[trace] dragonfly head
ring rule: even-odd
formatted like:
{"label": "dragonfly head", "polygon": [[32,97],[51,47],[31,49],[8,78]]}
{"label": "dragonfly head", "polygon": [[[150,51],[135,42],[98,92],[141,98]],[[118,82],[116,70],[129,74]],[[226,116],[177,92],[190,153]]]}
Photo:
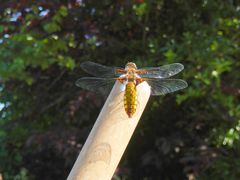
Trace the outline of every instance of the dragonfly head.
{"label": "dragonfly head", "polygon": [[126,70],[132,69],[136,70],[137,68],[136,64],[132,62],[128,62],[125,67]]}

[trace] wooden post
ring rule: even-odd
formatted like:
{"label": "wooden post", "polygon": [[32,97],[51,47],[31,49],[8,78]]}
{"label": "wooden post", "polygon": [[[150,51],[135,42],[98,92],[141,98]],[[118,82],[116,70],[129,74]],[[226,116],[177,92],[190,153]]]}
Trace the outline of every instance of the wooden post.
{"label": "wooden post", "polygon": [[146,82],[141,83],[137,87],[137,112],[129,119],[124,109],[123,97],[124,93],[121,89],[122,85],[121,83],[117,81],[114,86],[103,107],[80,153],[67,179],[68,180],[110,180],[112,177],[132,135],[142,114],[150,95],[150,88]]}

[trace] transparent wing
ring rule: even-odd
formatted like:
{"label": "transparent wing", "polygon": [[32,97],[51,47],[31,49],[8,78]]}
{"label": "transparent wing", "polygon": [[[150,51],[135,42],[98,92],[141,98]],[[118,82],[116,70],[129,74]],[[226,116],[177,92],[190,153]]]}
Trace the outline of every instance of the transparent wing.
{"label": "transparent wing", "polygon": [[86,61],[86,62],[81,63],[81,65],[80,65],[83,70],[88,73],[94,76],[99,77],[119,77],[122,73],[123,71],[124,73],[124,69],[123,68],[111,67],[106,66],[96,63],[90,61]]}
{"label": "transparent wing", "polygon": [[149,67],[141,69],[138,70],[138,72],[139,76],[145,78],[168,78],[180,72],[184,69],[184,66],[182,64],[178,63],[174,63],[172,64],[165,65],[158,67]]}
{"label": "transparent wing", "polygon": [[151,89],[151,94],[154,95],[164,95],[168,93],[174,92],[185,88],[188,86],[187,82],[181,79],[160,79],[148,78],[150,79],[146,79],[147,83],[150,85]]}
{"label": "transparent wing", "polygon": [[85,77],[78,79],[75,84],[77,85],[76,86],[80,87],[84,89],[85,89],[99,93],[104,94],[108,93],[112,88],[115,81],[115,79],[108,78],[104,78],[88,77]]}

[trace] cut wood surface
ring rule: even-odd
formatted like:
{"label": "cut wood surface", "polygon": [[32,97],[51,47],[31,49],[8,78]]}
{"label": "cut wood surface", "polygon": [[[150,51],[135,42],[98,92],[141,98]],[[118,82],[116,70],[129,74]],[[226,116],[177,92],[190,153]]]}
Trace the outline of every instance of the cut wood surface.
{"label": "cut wood surface", "polygon": [[150,88],[146,82],[141,83],[137,87],[137,110],[131,119],[128,117],[124,109],[124,105],[123,100],[124,91],[122,91],[122,84],[117,81],[114,86],[103,107],[88,137],[73,167],[67,179],[68,180],[110,180],[112,177],[132,135],[143,112],[150,95]]}

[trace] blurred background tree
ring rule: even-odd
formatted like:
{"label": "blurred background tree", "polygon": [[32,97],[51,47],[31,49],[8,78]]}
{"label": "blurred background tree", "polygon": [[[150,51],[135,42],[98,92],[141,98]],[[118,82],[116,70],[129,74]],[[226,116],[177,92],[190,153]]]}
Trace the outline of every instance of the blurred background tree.
{"label": "blurred background tree", "polygon": [[240,178],[240,145],[239,141],[240,127],[240,48],[240,4],[238,0],[193,0],[158,0],[154,1],[140,0],[119,0],[115,1],[107,0],[98,1],[70,0],[35,1],[27,0],[1,1],[0,14],[0,172],[5,180],[19,179],[23,180],[34,179],[39,180],[66,179],[69,172],[90,131],[97,116],[104,102],[104,97],[78,88],[73,84],[78,78],[84,75],[80,68],[79,64],[84,61],[89,60],[111,66],[124,66],[127,61],[134,61],[139,67],[148,66],[157,66],[177,62],[184,64],[185,68],[181,76],[189,82],[189,87],[183,91],[162,97],[152,97],[145,111],[141,121],[115,174],[114,179],[143,179],[147,180],[156,179],[223,179],[234,180]]}

